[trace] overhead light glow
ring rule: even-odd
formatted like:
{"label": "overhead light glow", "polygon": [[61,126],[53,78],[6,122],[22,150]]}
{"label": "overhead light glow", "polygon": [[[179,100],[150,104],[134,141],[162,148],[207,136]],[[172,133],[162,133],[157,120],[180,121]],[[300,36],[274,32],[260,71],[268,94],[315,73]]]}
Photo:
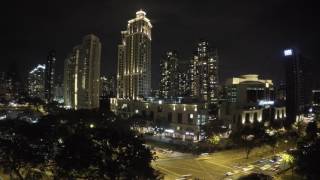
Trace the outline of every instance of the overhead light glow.
{"label": "overhead light glow", "polygon": [[292,49],[287,49],[285,50],[284,51],[284,55],[287,56],[292,56],[293,52]]}
{"label": "overhead light glow", "polygon": [[261,106],[270,105],[274,105],[274,101],[262,100],[260,101],[259,102],[260,107]]}

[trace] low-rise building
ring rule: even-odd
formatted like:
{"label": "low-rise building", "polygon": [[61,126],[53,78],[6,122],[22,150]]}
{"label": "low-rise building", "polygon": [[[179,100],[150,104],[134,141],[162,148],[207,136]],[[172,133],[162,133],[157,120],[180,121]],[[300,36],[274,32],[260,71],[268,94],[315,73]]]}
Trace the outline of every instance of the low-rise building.
{"label": "low-rise building", "polygon": [[222,104],[221,109],[221,119],[225,121],[231,129],[236,129],[241,126],[247,124],[258,122],[263,123],[267,126],[271,122],[284,120],[286,116],[286,110],[284,105],[279,104],[275,100],[275,95],[274,88],[272,80],[264,79],[259,79],[258,75],[252,74],[247,75],[243,75],[239,77],[235,77],[228,79],[225,84],[225,100]]}
{"label": "low-rise building", "polygon": [[154,129],[162,129],[162,135],[183,140],[188,140],[197,141],[202,139],[201,129],[200,127],[206,123],[208,118],[207,109],[206,104],[192,103],[186,103],[182,100],[172,101],[167,101],[159,99],[150,99],[142,101],[136,101],[112,98],[111,101],[111,110],[117,114],[127,117],[127,118],[135,114],[140,114],[148,120],[149,127],[151,127]]}

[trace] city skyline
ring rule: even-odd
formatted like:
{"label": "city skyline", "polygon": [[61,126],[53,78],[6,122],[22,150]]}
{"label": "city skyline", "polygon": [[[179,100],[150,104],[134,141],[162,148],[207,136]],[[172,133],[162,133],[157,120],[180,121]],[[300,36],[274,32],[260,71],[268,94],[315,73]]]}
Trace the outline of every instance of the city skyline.
{"label": "city skyline", "polygon": [[[164,1],[156,3],[151,3],[143,2],[132,3],[128,8],[121,8],[121,3],[114,2],[108,3],[101,3],[95,2],[91,4],[80,2],[75,6],[75,11],[71,15],[67,14],[68,3],[64,4],[57,2],[47,6],[43,4],[26,4],[27,9],[36,11],[31,12],[19,9],[16,4],[11,4],[12,12],[23,15],[21,19],[25,21],[23,30],[9,32],[14,38],[8,41],[8,50],[2,55],[2,59],[11,59],[5,62],[0,71],[7,71],[10,63],[15,60],[21,67],[23,78],[34,65],[45,62],[47,52],[52,49],[57,50],[57,71],[62,73],[63,61],[67,55],[68,50],[85,34],[94,33],[100,38],[103,46],[101,70],[102,74],[115,75],[117,60],[117,45],[120,41],[119,32],[125,28],[125,23],[135,11],[142,9],[146,11],[155,27],[153,33],[152,52],[152,72],[153,88],[159,87],[157,83],[160,78],[159,67],[161,57],[163,53],[170,49],[178,50],[182,60],[188,61],[192,57],[193,48],[199,39],[203,37],[219,49],[221,77],[221,84],[228,77],[249,73],[257,73],[276,82],[284,79],[281,62],[282,50],[288,47],[296,46],[313,60],[318,58],[315,45],[319,36],[314,33],[318,27],[312,20],[316,12],[312,8],[312,4],[306,4],[303,8],[296,1],[288,1],[264,3],[235,3],[234,6],[229,6],[225,3],[210,2],[198,3],[186,2],[180,7],[178,2],[170,3]],[[7,20],[8,27],[16,27],[22,21],[11,22]],[[57,11],[62,14],[55,16],[45,12]],[[74,19],[76,15],[83,17],[80,23]],[[37,19],[31,18],[40,14],[44,15],[38,18],[41,23],[37,23]],[[58,32],[52,37],[47,34],[50,32]],[[79,15],[78,11],[87,11],[83,15]],[[45,27],[41,32],[35,27]],[[174,10],[179,6],[179,14]],[[229,13],[238,14],[237,18]],[[61,19],[64,15],[68,18]],[[109,7],[115,7],[112,11]],[[71,25],[75,27],[68,29]],[[60,30],[66,28],[65,32]],[[106,20],[111,20],[108,24]],[[273,71],[269,72],[272,67]]]}
{"label": "city skyline", "polygon": [[38,180],[53,179],[185,179],[239,180],[252,179],[263,180],[298,179],[319,179],[320,143],[320,80],[318,44],[320,37],[319,11],[313,3],[295,0],[243,1],[194,0],[158,1],[143,0],[129,1],[120,0],[92,1],[69,0],[17,2],[13,1],[7,2],[3,28],[9,32],[3,36],[4,52],[0,54],[0,179],[33,179]]}

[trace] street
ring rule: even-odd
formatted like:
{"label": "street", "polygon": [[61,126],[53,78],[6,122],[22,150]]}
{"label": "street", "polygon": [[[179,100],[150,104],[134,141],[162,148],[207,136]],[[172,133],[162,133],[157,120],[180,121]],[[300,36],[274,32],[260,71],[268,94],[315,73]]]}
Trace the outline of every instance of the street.
{"label": "street", "polygon": [[[169,154],[174,154],[175,152],[166,151],[162,151],[156,150],[156,153],[159,158],[152,164],[154,168],[158,170],[164,174],[164,179],[168,179],[168,180],[181,178],[185,175],[193,179],[197,178],[202,180],[206,179],[210,180],[214,179],[236,179],[241,176],[253,172],[262,172],[266,174],[274,175],[281,168],[285,168],[284,164],[277,163],[277,165],[275,161],[270,161],[273,154],[271,148],[267,146],[264,146],[259,148],[255,148],[250,155],[248,159],[245,158],[245,153],[243,149],[227,150],[210,154],[205,154],[198,156],[187,154],[180,153],[177,156]],[[281,152],[286,149],[289,149],[291,146],[287,144],[283,144],[277,149],[277,153]],[[274,165],[275,166],[279,169],[275,169]]]}

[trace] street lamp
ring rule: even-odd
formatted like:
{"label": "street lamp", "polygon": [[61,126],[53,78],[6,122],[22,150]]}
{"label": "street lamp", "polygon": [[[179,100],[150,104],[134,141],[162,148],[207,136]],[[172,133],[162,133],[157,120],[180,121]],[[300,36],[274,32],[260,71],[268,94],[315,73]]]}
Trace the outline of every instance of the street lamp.
{"label": "street lamp", "polygon": [[95,126],[95,125],[91,123],[89,127],[92,128],[96,127]]}
{"label": "street lamp", "polygon": [[285,163],[289,165],[290,166],[292,166],[292,175],[293,173],[293,164],[295,159],[293,158],[295,157],[290,154],[286,153],[284,153],[280,154],[280,155]]}

